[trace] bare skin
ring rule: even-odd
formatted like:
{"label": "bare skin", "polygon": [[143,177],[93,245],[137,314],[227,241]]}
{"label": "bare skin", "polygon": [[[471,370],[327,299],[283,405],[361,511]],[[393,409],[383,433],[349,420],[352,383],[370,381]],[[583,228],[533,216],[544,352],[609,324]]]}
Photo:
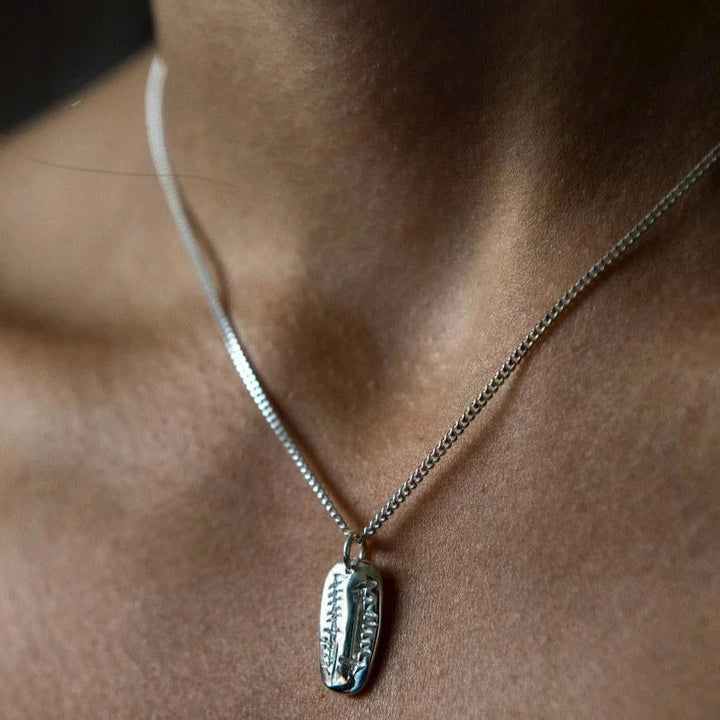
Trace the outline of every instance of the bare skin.
{"label": "bare skin", "polygon": [[[235,378],[159,193],[145,145],[142,98],[150,55],[146,52],[83,95],[81,104],[60,108],[4,141],[0,151],[0,705],[3,718],[370,718],[705,718],[720,715],[720,449],[720,202],[720,171],[714,169],[625,262],[569,313],[413,498],[373,541],[370,553],[389,583],[388,624],[374,683],[352,699],[323,690],[316,665],[317,604],[324,574],[340,553],[342,538],[278,446]],[[169,149],[191,208],[222,261],[234,316],[262,378],[354,526],[364,523],[444,431],[546,306],[719,138],[718,11],[707,6],[527,5],[509,11],[414,2],[411,12],[396,3],[197,3],[178,12],[177,2],[156,1],[160,50],[169,67],[167,105]]]}

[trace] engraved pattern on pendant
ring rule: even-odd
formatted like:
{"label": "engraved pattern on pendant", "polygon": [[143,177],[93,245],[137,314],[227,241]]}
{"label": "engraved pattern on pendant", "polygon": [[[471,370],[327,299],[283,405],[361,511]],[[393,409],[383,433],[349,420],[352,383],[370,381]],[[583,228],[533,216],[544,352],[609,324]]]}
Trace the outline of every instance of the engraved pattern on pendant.
{"label": "engraved pattern on pendant", "polygon": [[367,562],[359,561],[350,572],[341,562],[332,568],[326,579],[321,606],[319,639],[320,643],[320,665],[323,681],[328,688],[347,693],[358,692],[366,682],[375,651],[380,622],[381,579],[376,569]]}
{"label": "engraved pattern on pendant", "polygon": [[321,644],[321,659],[322,667],[329,669],[332,674],[337,663],[338,647],[337,641],[338,633],[338,623],[340,618],[341,608],[340,604],[341,582],[341,575],[337,573],[333,573],[333,580],[330,588],[329,597],[327,603],[327,612],[325,620],[324,628],[321,633],[320,646]]}

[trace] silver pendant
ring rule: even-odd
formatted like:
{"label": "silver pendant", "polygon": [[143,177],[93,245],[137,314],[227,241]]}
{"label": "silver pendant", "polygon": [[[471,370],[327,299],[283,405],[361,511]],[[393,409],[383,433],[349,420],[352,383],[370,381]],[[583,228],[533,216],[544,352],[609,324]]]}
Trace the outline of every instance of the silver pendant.
{"label": "silver pendant", "polygon": [[375,653],[380,628],[382,583],[378,570],[364,559],[364,544],[360,545],[358,557],[351,560],[349,556],[349,545],[355,538],[350,538],[346,541],[343,561],[333,566],[326,577],[321,600],[319,623],[319,657],[322,680],[329,689],[344,693],[355,693],[362,689],[367,680]]}

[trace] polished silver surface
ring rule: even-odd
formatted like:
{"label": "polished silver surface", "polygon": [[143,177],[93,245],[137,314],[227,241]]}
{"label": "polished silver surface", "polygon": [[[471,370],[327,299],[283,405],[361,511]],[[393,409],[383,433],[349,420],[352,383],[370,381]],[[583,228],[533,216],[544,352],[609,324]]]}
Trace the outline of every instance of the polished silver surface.
{"label": "polished silver surface", "polygon": [[719,142],[623,236],[618,240],[571,285],[560,296],[530,330],[447,432],[359,533],[353,533],[315,475],[298,447],[289,435],[255,373],[215,288],[185,210],[166,150],[163,127],[163,88],[167,68],[162,60],[156,56],[149,72],[146,93],[146,120],[149,145],[158,178],[172,216],[201,284],[204,293],[221,331],[224,343],[233,365],[255,404],[309,486],[346,538],[355,537],[370,538],[385,523],[438,463],[493,397],[510,375],[539,342],[548,329],[580,295],[624,255],[637,241],[720,157]]}
{"label": "polished silver surface", "polygon": [[321,599],[319,623],[319,657],[321,676],[326,687],[342,693],[355,693],[362,689],[370,673],[379,635],[381,617],[382,583],[380,575],[376,568],[368,562],[359,558],[347,560],[347,552],[343,561],[333,566],[326,578]]}

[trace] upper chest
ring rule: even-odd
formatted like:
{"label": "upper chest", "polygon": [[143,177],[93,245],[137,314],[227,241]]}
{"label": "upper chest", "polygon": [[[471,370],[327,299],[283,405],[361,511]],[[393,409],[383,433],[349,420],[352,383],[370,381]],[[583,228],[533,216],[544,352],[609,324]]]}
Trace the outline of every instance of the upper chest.
{"label": "upper chest", "polygon": [[[590,700],[629,709],[657,702],[671,707],[681,699],[662,680],[670,670],[692,686],[699,704],[713,701],[703,662],[718,631],[710,611],[717,589],[716,491],[711,479],[718,452],[710,440],[717,421],[708,398],[718,390],[712,374],[693,371],[685,383],[693,391],[658,404],[655,389],[667,383],[686,359],[647,364],[642,375],[636,372],[638,355],[617,363],[598,343],[584,366],[553,353],[518,374],[462,441],[379,534],[370,551],[385,578],[385,610],[377,677],[367,694],[352,700],[327,694],[317,671],[317,615],[323,576],[340,555],[342,537],[248,403],[227,393],[224,370],[208,364],[204,376],[159,348],[113,358],[94,347],[54,348],[53,363],[44,364],[26,347],[25,363],[9,363],[4,394],[12,413],[5,421],[2,554],[8,699],[48,716],[59,702],[75,717],[91,708],[113,706],[120,715],[151,708],[160,715],[234,714],[249,717],[311,716],[320,710],[361,716],[382,706],[408,717],[432,709],[433,716],[536,715],[555,707],[576,713]],[[407,427],[386,418],[399,451],[371,454],[375,474],[325,472],[331,490],[355,524],[363,523],[399,484],[416,455]],[[361,436],[335,449],[309,439],[323,467],[363,468]],[[55,679],[40,692],[32,678],[40,673]]]}

